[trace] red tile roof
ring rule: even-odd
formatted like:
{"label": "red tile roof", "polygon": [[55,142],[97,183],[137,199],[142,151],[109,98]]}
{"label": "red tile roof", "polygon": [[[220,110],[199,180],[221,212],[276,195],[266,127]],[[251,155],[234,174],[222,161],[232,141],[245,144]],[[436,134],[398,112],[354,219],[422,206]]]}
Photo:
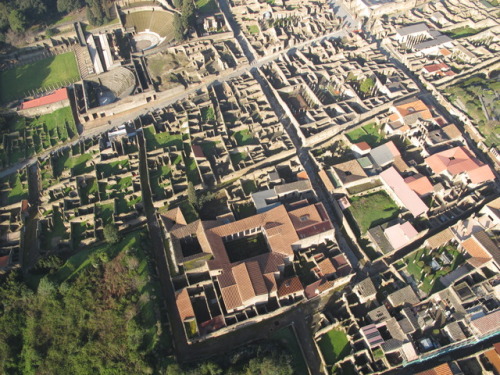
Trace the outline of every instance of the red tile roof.
{"label": "red tile roof", "polygon": [[476,329],[479,334],[482,335],[487,334],[494,331],[498,331],[500,328],[500,310],[496,310],[496,311],[488,314],[476,319],[471,321],[471,326]]}
{"label": "red tile roof", "polygon": [[420,174],[416,174],[416,175],[411,176],[404,179],[405,183],[416,193],[420,196],[422,196],[432,192],[433,191],[433,187],[431,183],[427,177]]}
{"label": "red tile roof", "polygon": [[26,109],[47,105],[62,101],[68,99],[68,92],[66,88],[62,88],[55,91],[51,94],[35,99],[27,101],[22,103],[20,107],[21,110]]}
{"label": "red tile roof", "polygon": [[192,147],[193,153],[196,158],[204,158],[205,156],[203,152],[202,147],[198,145],[193,145]]}
{"label": "red tile roof", "polygon": [[188,292],[186,288],[185,288],[180,291],[176,292],[175,298],[177,307],[182,321],[196,317],[191,303],[191,301]]}
{"label": "red tile roof", "polygon": [[298,276],[297,276],[292,277],[287,279],[285,279],[279,284],[278,291],[278,297],[282,297],[295,293],[299,292],[304,290],[303,286]]}
{"label": "red tile roof", "polygon": [[441,173],[446,171],[453,176],[466,172],[473,183],[479,183],[487,181],[494,180],[495,177],[489,166],[482,163],[465,147],[461,146],[443,151],[432,155],[425,159],[425,161],[433,171],[435,173]]}
{"label": "red tile roof", "polygon": [[415,374],[416,375],[453,375],[453,373],[451,370],[450,366],[446,363],[445,363],[431,369]]}
{"label": "red tile roof", "polygon": [[355,143],[354,145],[358,147],[360,150],[364,151],[371,150],[371,149],[370,145],[366,142],[362,141],[364,142]]}
{"label": "red tile roof", "polygon": [[390,167],[390,168],[380,173],[380,176],[385,183],[390,187],[399,199],[404,206],[410,211],[412,215],[416,217],[428,211],[429,209],[425,204],[418,196],[405,182],[401,176],[394,167]]}
{"label": "red tile roof", "polygon": [[4,256],[0,257],[0,268],[3,268],[8,266],[9,262],[9,255]]}

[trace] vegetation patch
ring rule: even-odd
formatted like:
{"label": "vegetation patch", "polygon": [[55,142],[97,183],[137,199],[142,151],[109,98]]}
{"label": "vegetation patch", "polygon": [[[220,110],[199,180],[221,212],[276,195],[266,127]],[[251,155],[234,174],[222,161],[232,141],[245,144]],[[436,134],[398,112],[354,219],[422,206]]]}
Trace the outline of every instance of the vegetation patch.
{"label": "vegetation patch", "polygon": [[272,340],[276,340],[285,348],[289,351],[292,356],[292,361],[294,370],[296,374],[308,374],[308,368],[303,355],[295,334],[292,328],[290,326],[274,332],[270,337]]}
{"label": "vegetation patch", "polygon": [[468,26],[465,26],[445,32],[443,33],[445,34],[454,39],[455,39],[472,36],[482,31],[484,29],[475,29]]}
{"label": "vegetation patch", "polygon": [[380,127],[375,123],[370,123],[345,134],[351,143],[355,143],[364,142],[368,143],[372,148],[377,146],[383,143],[384,137]]}
{"label": "vegetation patch", "polygon": [[247,29],[250,34],[258,34],[259,32],[259,27],[256,25],[250,25],[246,27],[248,28]]}
{"label": "vegetation patch", "polygon": [[439,279],[453,271],[464,262],[464,258],[461,252],[455,247],[451,245],[446,246],[433,251],[426,248],[418,250],[404,258],[407,272],[413,276],[421,290],[428,294],[434,293],[440,290],[444,287]]}
{"label": "vegetation patch", "polygon": [[143,129],[146,140],[148,150],[152,150],[160,148],[169,147],[175,146],[178,151],[183,149],[182,140],[182,134],[172,134],[165,132],[156,133],[154,126],[150,126]]}
{"label": "vegetation patch", "polygon": [[399,212],[399,208],[395,202],[390,198],[388,194],[382,191],[379,191],[374,193],[362,196],[352,197],[351,200],[351,206],[349,209],[358,224],[361,234],[365,233],[373,226],[379,225],[396,217]]}
{"label": "vegetation patch", "polygon": [[75,57],[73,52],[66,53],[46,58],[31,64],[22,65],[10,70],[0,72],[0,102],[5,103],[10,101],[28,96],[34,91],[41,89],[48,89],[67,85],[80,79]]}
{"label": "vegetation patch", "polygon": [[269,252],[267,244],[263,234],[259,233],[252,236],[247,236],[237,239],[229,241],[224,244],[230,261],[232,263],[240,261],[259,255]]}
{"label": "vegetation patch", "polygon": [[342,331],[337,329],[333,329],[326,333],[319,339],[318,344],[325,360],[328,365],[333,365],[347,356],[351,352],[351,348],[346,334]]}
{"label": "vegetation patch", "polygon": [[246,129],[234,133],[234,137],[238,145],[238,146],[253,145],[258,143],[251,133],[248,129]]}

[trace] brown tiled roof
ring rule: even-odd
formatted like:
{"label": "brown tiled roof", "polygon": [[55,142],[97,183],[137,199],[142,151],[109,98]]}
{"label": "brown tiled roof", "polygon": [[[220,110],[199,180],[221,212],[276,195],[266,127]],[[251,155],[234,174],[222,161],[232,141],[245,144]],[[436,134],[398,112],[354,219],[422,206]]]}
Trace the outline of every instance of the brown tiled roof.
{"label": "brown tiled roof", "polygon": [[369,144],[367,142],[363,141],[362,142],[354,143],[354,145],[358,147],[360,150],[365,151],[371,150],[371,148]]}
{"label": "brown tiled roof", "polygon": [[9,255],[4,256],[0,257],[0,268],[3,268],[8,266],[9,262]]}
{"label": "brown tiled roof", "polygon": [[471,326],[473,326],[479,333],[481,335],[487,334],[491,332],[500,330],[500,310],[496,310],[496,311],[483,316],[477,319],[471,321]]}
{"label": "brown tiled roof", "polygon": [[204,158],[205,156],[203,152],[202,147],[198,145],[192,145],[192,147],[193,153],[196,158]]}
{"label": "brown tiled roof", "polygon": [[427,177],[420,174],[416,174],[416,175],[411,176],[404,179],[405,183],[415,192],[419,195],[422,196],[426,194],[430,193],[433,191],[433,187],[431,183]]}
{"label": "brown tiled roof", "polygon": [[318,172],[318,175],[325,186],[325,187],[327,190],[327,191],[331,192],[335,190],[335,188],[328,175],[325,170],[324,171],[323,169]]}
{"label": "brown tiled roof", "polygon": [[470,237],[462,243],[462,246],[472,258],[472,265],[476,266],[480,266],[485,263],[491,260],[491,256],[484,250],[474,237]]}
{"label": "brown tiled roof", "polygon": [[327,258],[318,263],[318,266],[323,275],[328,275],[332,274],[336,272],[336,270],[330,258]]}
{"label": "brown tiled roof", "polygon": [[447,363],[445,363],[431,369],[415,374],[416,375],[453,375],[453,374],[450,367]]}
{"label": "brown tiled roof", "polygon": [[483,230],[475,233],[472,235],[481,245],[491,256],[499,265],[500,263],[500,249],[498,245],[489,237],[487,233]]}
{"label": "brown tiled roof", "polygon": [[303,286],[298,276],[295,276],[290,278],[282,280],[278,288],[278,292],[277,293],[279,297],[283,297],[294,293],[299,292],[304,290]]}
{"label": "brown tiled roof", "polygon": [[484,353],[487,358],[491,364],[495,369],[497,373],[500,373],[500,357],[498,352],[494,349],[490,349]]}
{"label": "brown tiled roof", "polygon": [[175,295],[177,308],[179,312],[182,321],[185,321],[186,319],[190,319],[195,317],[195,315],[191,302],[188,292],[186,288],[185,288],[175,293]]}
{"label": "brown tiled roof", "polygon": [[342,184],[346,184],[360,180],[361,180],[367,177],[367,175],[356,159],[334,165],[333,168],[335,172],[339,178]]}
{"label": "brown tiled roof", "polygon": [[[232,272],[238,288],[239,293],[243,302],[251,299],[255,297],[256,295],[247,269],[245,263],[242,263],[237,266],[233,267]],[[263,278],[261,283],[264,283]]]}
{"label": "brown tiled roof", "polygon": [[460,130],[458,129],[456,125],[452,124],[445,126],[442,129],[449,138],[453,140],[454,139],[462,137],[462,134]]}
{"label": "brown tiled roof", "polygon": [[221,292],[226,310],[232,310],[242,306],[242,303],[240,295],[238,289],[237,285],[231,285],[220,289],[222,290],[221,291]]}
{"label": "brown tiled roof", "polygon": [[443,246],[452,240],[454,237],[453,231],[449,228],[447,228],[430,237],[427,240],[428,245],[433,249],[435,249],[439,248]]}
{"label": "brown tiled roof", "polygon": [[263,274],[264,281],[266,285],[266,287],[269,292],[270,293],[275,292],[277,289],[277,284],[276,279],[273,273]]}

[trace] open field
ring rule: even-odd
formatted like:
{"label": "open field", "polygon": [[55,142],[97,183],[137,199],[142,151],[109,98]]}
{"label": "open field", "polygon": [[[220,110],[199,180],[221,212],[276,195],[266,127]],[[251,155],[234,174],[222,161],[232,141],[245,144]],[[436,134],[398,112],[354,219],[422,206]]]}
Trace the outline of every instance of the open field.
{"label": "open field", "polygon": [[325,360],[328,365],[333,365],[342,359],[350,353],[351,349],[349,345],[348,339],[346,335],[343,331],[337,329],[333,329],[319,338],[318,344]]}
{"label": "open field", "polygon": [[351,206],[349,209],[356,221],[362,234],[366,233],[370,228],[376,225],[379,225],[396,217],[399,211],[399,208],[395,202],[390,198],[388,194],[382,191],[379,191],[374,193],[363,196],[355,197],[351,197]]}
{"label": "open field", "polygon": [[48,89],[51,87],[65,85],[69,82],[74,82],[80,78],[74,52],[66,53],[46,58],[35,63],[23,65],[0,73],[0,102],[4,103],[27,96],[31,90],[44,89]]}
{"label": "open field", "polygon": [[347,138],[353,143],[366,142],[372,147],[375,147],[383,143],[384,137],[379,126],[375,123],[371,123],[364,126],[354,130],[346,134]]}

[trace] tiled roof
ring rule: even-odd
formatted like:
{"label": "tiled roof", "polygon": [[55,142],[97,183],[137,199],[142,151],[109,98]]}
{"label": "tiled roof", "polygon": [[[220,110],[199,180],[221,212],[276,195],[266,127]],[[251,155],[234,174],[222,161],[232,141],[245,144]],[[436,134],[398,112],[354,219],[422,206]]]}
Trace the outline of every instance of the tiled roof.
{"label": "tiled roof", "polygon": [[472,264],[477,267],[491,260],[491,256],[484,250],[474,237],[470,237],[462,243],[462,246],[472,258]]}
{"label": "tiled roof", "polygon": [[413,25],[403,27],[396,30],[396,33],[400,35],[401,36],[412,35],[410,34],[416,33],[425,32],[429,30],[428,26],[423,22],[422,23],[418,23]]}
{"label": "tiled roof", "polygon": [[222,290],[221,291],[221,292],[226,310],[232,310],[242,306],[242,303],[241,298],[238,289],[237,285],[231,285],[220,289]]}
{"label": "tiled roof", "polygon": [[318,175],[323,183],[328,192],[332,192],[336,189],[335,188],[328,175],[325,170],[324,171],[323,169],[318,172]]}
{"label": "tiled roof", "polygon": [[409,285],[397,291],[392,293],[387,297],[390,303],[395,307],[408,303],[408,304],[413,305],[421,301],[420,300],[413,290],[410,285]]}
{"label": "tiled roof", "polygon": [[484,230],[477,232],[472,235],[481,245],[491,256],[497,263],[498,264],[500,264],[500,249],[498,245],[494,242],[493,241]]}
{"label": "tiled roof", "polygon": [[279,297],[283,297],[294,293],[299,292],[304,290],[303,286],[298,276],[295,276],[290,278],[282,280],[279,285],[277,293]]}
{"label": "tiled roof", "polygon": [[336,270],[330,258],[327,258],[318,263],[318,266],[322,274],[326,276],[332,274],[336,272]]}
{"label": "tiled roof", "polygon": [[51,104],[62,101],[68,99],[68,92],[66,88],[62,88],[55,91],[51,94],[35,99],[27,101],[22,103],[20,107],[21,110],[33,108],[37,107]]}
{"label": "tiled roof", "polygon": [[404,104],[396,104],[395,109],[397,110],[401,117],[405,119],[405,122],[411,125],[417,118],[422,118],[420,119],[428,120],[432,118],[432,115],[429,109],[422,100],[416,99],[415,100],[403,103]]}
{"label": "tiled roof", "polygon": [[493,332],[498,332],[500,329],[500,310],[496,310],[496,311],[483,316],[471,321],[471,326],[475,328],[480,335],[487,334]]}
{"label": "tiled roof", "polygon": [[335,172],[343,184],[346,184],[360,180],[361,180],[367,177],[367,175],[363,168],[360,165],[357,160],[353,159],[343,163],[337,164],[332,167]]}
{"label": "tiled roof", "polygon": [[428,238],[427,241],[428,244],[431,249],[435,249],[439,248],[443,246],[452,240],[454,236],[453,232],[449,227]]}
{"label": "tiled roof", "polygon": [[496,373],[500,373],[500,356],[498,352],[494,349],[490,349],[484,353],[486,357],[495,369],[496,371]]}
{"label": "tiled roof", "polygon": [[188,289],[184,288],[180,291],[176,292],[175,296],[177,308],[179,312],[182,321],[185,321],[186,319],[190,319],[195,317],[195,315],[189,295],[187,290]]}
{"label": "tiled roof", "polygon": [[193,153],[196,158],[204,158],[205,156],[203,152],[203,150],[201,146],[199,145],[192,145],[192,147]]}
{"label": "tiled roof", "polygon": [[383,322],[391,318],[391,316],[387,309],[385,305],[382,305],[368,312],[367,314],[370,319],[372,323],[378,323]]}
{"label": "tiled roof", "polygon": [[453,176],[466,172],[473,183],[480,183],[494,179],[495,177],[489,166],[482,163],[466,148],[461,146],[450,149],[437,153],[436,153],[426,158],[425,161],[433,171],[435,173],[441,173],[446,171]]}
{"label": "tiled roof", "polygon": [[414,227],[409,222],[405,222],[402,224],[397,224],[386,229],[385,229],[384,233],[392,247],[396,250],[401,248],[412,242],[412,241],[418,234]]}
{"label": "tiled roof", "polygon": [[404,180],[407,185],[420,196],[430,193],[433,191],[433,187],[431,183],[427,177],[420,174],[415,174],[415,175],[405,178]]}
{"label": "tiled roof", "polygon": [[0,268],[4,268],[8,266],[9,262],[9,255],[4,256],[0,257]]}
{"label": "tiled roof", "polygon": [[405,207],[416,217],[428,211],[429,209],[413,190],[410,189],[401,176],[395,169],[394,167],[390,167],[390,168],[382,172],[380,176],[383,180],[394,192],[400,200]]}
{"label": "tiled roof", "polygon": [[458,129],[456,125],[452,124],[445,126],[442,129],[450,139],[454,139],[461,138],[462,136],[462,134],[460,130]]}
{"label": "tiled roof", "polygon": [[366,142],[363,141],[363,142],[354,143],[353,145],[357,146],[360,150],[365,151],[371,150],[371,146]]}
{"label": "tiled roof", "polygon": [[383,344],[384,340],[380,334],[378,330],[374,324],[370,324],[370,325],[362,327],[361,326],[361,331],[366,340],[371,348],[374,348],[379,346]]}
{"label": "tiled roof", "polygon": [[356,287],[359,293],[362,297],[368,297],[372,296],[376,294],[376,290],[374,285],[370,277],[367,277],[356,285]]}
{"label": "tiled roof", "polygon": [[453,373],[451,370],[450,366],[446,363],[445,363],[431,369],[421,372],[414,374],[417,375],[453,375]]}

